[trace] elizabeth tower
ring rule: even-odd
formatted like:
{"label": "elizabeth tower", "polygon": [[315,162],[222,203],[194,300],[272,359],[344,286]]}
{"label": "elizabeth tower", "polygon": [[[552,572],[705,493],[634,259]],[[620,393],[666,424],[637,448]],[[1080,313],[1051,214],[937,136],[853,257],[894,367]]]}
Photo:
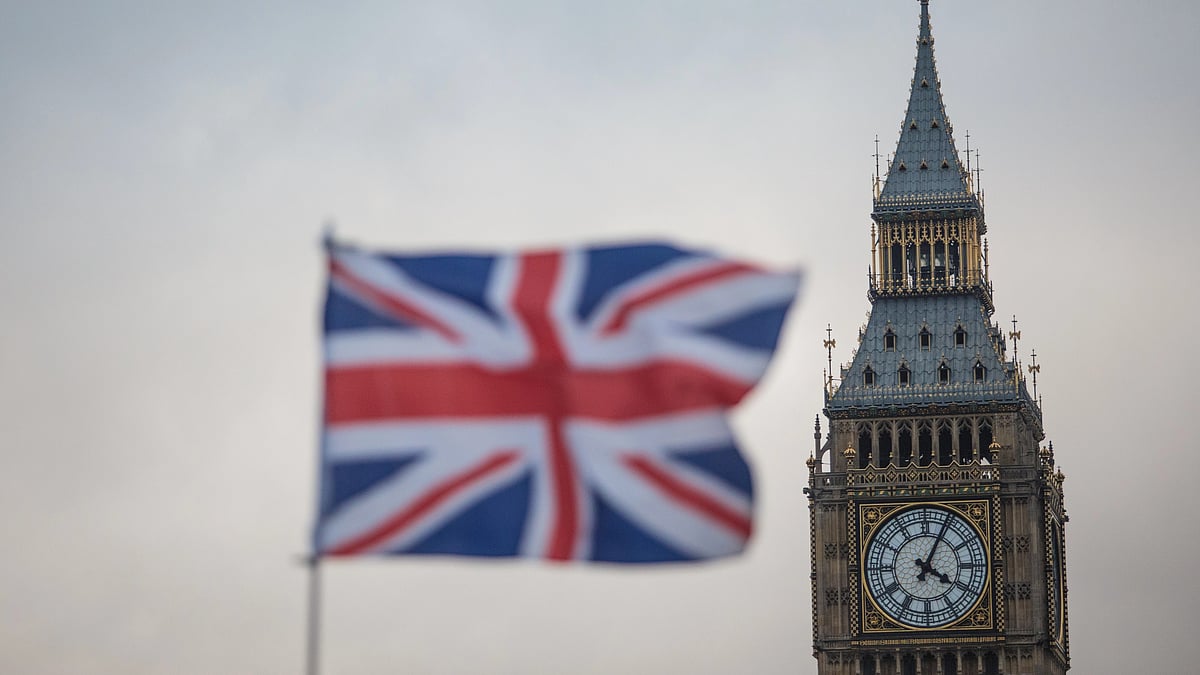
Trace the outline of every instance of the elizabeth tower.
{"label": "elizabeth tower", "polygon": [[[983,201],[967,161],[961,163],[942,98],[934,57],[928,0],[922,0],[915,72],[898,143],[883,180],[877,180],[871,217],[870,316],[851,362],[826,380],[825,410],[830,429],[823,442],[818,422],[809,479],[814,649],[820,675],[1061,675],[1069,668],[1062,473],[1056,468],[1052,444],[1045,446],[1042,413],[1036,397],[1036,358],[1026,367],[1017,359],[1018,330],[1005,331],[994,321],[993,288],[989,275]],[[1034,396],[1029,393],[1027,374],[1033,374]]]}

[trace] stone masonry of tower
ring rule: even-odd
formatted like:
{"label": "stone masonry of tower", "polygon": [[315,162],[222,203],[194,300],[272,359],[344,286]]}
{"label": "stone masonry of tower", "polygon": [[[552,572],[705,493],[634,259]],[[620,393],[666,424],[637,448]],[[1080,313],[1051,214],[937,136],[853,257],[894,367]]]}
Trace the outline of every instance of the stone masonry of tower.
{"label": "stone masonry of tower", "polygon": [[994,321],[993,288],[989,275],[983,202],[957,151],[937,75],[928,0],[922,0],[917,54],[908,106],[885,178],[876,184],[871,229],[870,317],[850,363],[828,376],[824,412],[830,425],[824,437],[817,419],[809,476],[813,642],[820,675],[1061,675],[1069,669],[1063,473],[1056,467],[1052,443],[1046,446],[1041,407],[1030,393],[1016,353],[1017,326],[1007,333]]}

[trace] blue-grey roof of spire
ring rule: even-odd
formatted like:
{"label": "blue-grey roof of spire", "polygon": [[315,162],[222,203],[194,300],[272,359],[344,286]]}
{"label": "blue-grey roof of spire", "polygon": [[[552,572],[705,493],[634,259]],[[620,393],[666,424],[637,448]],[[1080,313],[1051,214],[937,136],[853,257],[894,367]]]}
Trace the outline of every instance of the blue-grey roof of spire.
{"label": "blue-grey roof of spire", "polygon": [[978,208],[978,202],[971,190],[967,174],[959,162],[940,89],[933,49],[933,41],[927,0],[922,0],[916,62],[906,116],[902,125],[899,140],[882,190],[875,202],[875,212],[954,208]]}
{"label": "blue-grey roof of spire", "polygon": [[[882,298],[876,301],[851,364],[841,372],[842,383],[826,403],[830,411],[911,406],[1009,402],[1026,404],[1040,416],[1022,380],[1016,378],[1016,364],[1007,357],[1003,333],[989,318],[986,309],[976,296],[965,294],[935,297]],[[922,346],[921,332],[927,332],[928,346]],[[868,383],[864,373],[869,367],[874,380]],[[907,369],[907,382],[902,382],[900,372]]]}

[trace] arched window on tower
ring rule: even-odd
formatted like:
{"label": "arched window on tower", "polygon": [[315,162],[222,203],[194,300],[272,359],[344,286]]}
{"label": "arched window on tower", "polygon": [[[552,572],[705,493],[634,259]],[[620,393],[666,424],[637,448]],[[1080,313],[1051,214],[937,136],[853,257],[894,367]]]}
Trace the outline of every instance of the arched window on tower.
{"label": "arched window on tower", "polygon": [[945,286],[946,280],[945,243],[940,241],[934,244],[934,280],[936,285],[940,287]]}
{"label": "arched window on tower", "polygon": [[956,348],[961,348],[966,346],[967,342],[967,332],[962,325],[958,325],[955,330],[954,335]]}
{"label": "arched window on tower", "polygon": [[927,327],[923,326],[919,334],[919,340],[920,348],[927,351],[931,348],[932,336]]}
{"label": "arched window on tower", "polygon": [[863,382],[864,386],[871,387],[875,385],[875,372],[870,366],[866,366],[863,371]]}
{"label": "arched window on tower", "polygon": [[889,326],[885,331],[883,339],[885,351],[896,351],[896,334]]}
{"label": "arched window on tower", "polygon": [[911,382],[911,372],[906,364],[902,363],[898,370],[898,386],[905,387],[909,386]]}
{"label": "arched window on tower", "polygon": [[907,285],[910,289],[915,286],[916,264],[916,249],[915,244],[909,243],[906,248],[906,279]]}
{"label": "arched window on tower", "polygon": [[948,267],[949,283],[952,285],[958,285],[958,280],[960,263],[959,258],[959,247],[957,241],[950,241],[948,248]]}
{"label": "arched window on tower", "polygon": [[890,423],[885,422],[880,424],[878,442],[879,455],[878,466],[883,467],[888,466],[892,461],[892,436]]}
{"label": "arched window on tower", "polygon": [[974,382],[982,382],[986,381],[987,373],[987,369],[981,362],[977,360],[973,369]]}
{"label": "arched window on tower", "polygon": [[917,462],[919,466],[929,466],[933,460],[933,435],[930,423],[927,421],[923,421],[919,424],[918,431],[918,453]]}
{"label": "arched window on tower", "polygon": [[910,426],[905,422],[901,427],[898,434],[898,451],[897,466],[902,467],[908,466],[912,462],[913,456],[913,440]]}
{"label": "arched window on tower", "polygon": [[902,286],[904,263],[904,259],[902,253],[902,247],[899,243],[891,244],[890,267],[891,280],[893,288],[898,288]]}
{"label": "arched window on tower", "polygon": [[858,468],[866,468],[873,460],[873,448],[871,428],[870,423],[864,423],[859,425],[857,456],[858,458]]}
{"label": "arched window on tower", "polygon": [[981,460],[990,464],[995,462],[996,458],[992,456],[992,451],[990,447],[994,439],[991,420],[987,418],[982,418],[979,423],[979,453]]}
{"label": "arched window on tower", "polygon": [[938,374],[938,383],[944,385],[951,383],[951,370],[947,364],[943,362],[939,366],[937,370]]}
{"label": "arched window on tower", "polygon": [[951,429],[951,424],[949,420],[943,419],[938,421],[938,464],[944,466],[949,465],[953,463],[953,439]]}
{"label": "arched window on tower", "polygon": [[958,422],[959,450],[959,463],[966,464],[971,462],[974,456],[975,440],[972,418],[960,418]]}

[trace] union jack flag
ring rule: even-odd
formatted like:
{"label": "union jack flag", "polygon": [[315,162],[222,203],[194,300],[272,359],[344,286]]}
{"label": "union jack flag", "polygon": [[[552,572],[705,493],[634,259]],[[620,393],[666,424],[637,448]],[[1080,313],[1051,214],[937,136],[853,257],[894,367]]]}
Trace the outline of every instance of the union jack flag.
{"label": "union jack flag", "polygon": [[776,273],[709,254],[656,243],[498,255],[385,255],[337,245],[329,247],[329,284],[324,316],[325,394],[320,507],[313,540],[317,555],[437,554],[631,562],[693,560],[733,554],[742,551],[753,529],[751,474],[735,445],[725,411],[744,397],[765,371],[799,282],[798,273]]}

